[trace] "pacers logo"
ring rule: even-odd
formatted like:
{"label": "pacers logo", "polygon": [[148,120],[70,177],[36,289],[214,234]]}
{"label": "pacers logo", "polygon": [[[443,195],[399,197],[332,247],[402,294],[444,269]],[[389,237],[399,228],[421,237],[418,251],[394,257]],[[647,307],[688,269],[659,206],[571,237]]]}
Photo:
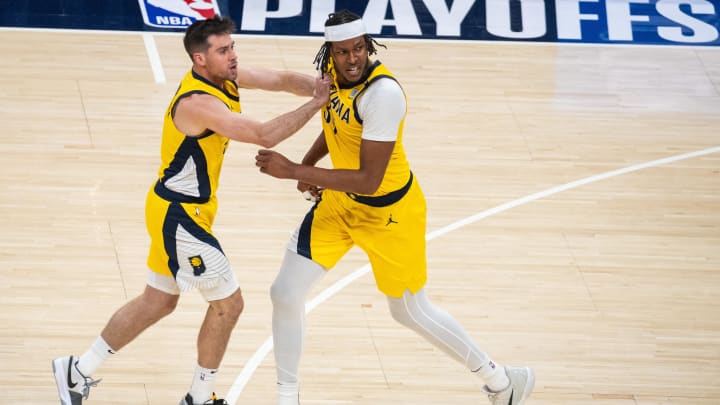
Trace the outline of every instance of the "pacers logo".
{"label": "pacers logo", "polygon": [[163,28],[186,28],[194,22],[198,20],[208,19],[220,14],[219,8],[216,0],[138,0],[145,24],[149,26]]}
{"label": "pacers logo", "polygon": [[198,256],[189,257],[188,259],[193,269],[193,273],[195,276],[199,276],[203,274],[205,272],[206,268],[201,256],[197,255]]}

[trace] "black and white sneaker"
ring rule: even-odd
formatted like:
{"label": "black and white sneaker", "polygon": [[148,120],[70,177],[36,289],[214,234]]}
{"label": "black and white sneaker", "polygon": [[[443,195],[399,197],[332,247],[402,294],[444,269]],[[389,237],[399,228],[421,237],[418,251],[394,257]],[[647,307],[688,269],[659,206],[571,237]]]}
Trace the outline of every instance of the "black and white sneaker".
{"label": "black and white sneaker", "polygon": [[528,367],[519,367],[505,366],[505,371],[510,381],[510,385],[504,390],[497,392],[490,391],[486,385],[483,389],[487,394],[490,401],[491,405],[522,405],[529,396],[533,389],[535,380],[533,370]]}
{"label": "black and white sneaker", "polygon": [[228,403],[223,399],[217,399],[214,393],[211,399],[207,401],[202,404],[195,404],[191,395],[189,393],[180,401],[179,405],[228,405]]}
{"label": "black and white sneaker", "polygon": [[73,356],[67,356],[53,360],[52,365],[55,379],[61,403],[61,405],[81,405],[83,399],[88,399],[90,388],[96,386],[102,379],[94,380],[90,376],[85,376],[77,369],[77,358]]}

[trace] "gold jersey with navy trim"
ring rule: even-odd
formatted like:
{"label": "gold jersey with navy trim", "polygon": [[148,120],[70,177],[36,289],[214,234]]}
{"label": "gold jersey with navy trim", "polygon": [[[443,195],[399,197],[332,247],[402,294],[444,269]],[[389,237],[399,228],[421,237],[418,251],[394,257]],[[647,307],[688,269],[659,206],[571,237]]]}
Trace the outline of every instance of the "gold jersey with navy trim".
{"label": "gold jersey with navy trim", "polygon": [[161,162],[156,183],[149,191],[146,204],[146,223],[151,242],[148,264],[151,270],[159,274],[174,277],[181,291],[193,288],[210,288],[222,279],[228,280],[232,275],[232,271],[219,243],[212,233],[212,226],[217,210],[217,190],[225,152],[229,143],[229,138],[208,129],[200,136],[188,136],[176,128],[173,119],[176,107],[183,98],[196,94],[207,94],[220,99],[231,112],[241,112],[237,83],[227,80],[221,88],[191,70],[183,78],[166,111],[164,119],[161,144]]}
{"label": "gold jersey with navy trim", "polygon": [[[390,297],[400,297],[407,289],[416,294],[425,284],[427,279],[426,262],[426,202],[419,184],[411,172],[402,143],[404,116],[398,129],[395,145],[380,186],[373,195],[361,195],[328,189],[324,190],[321,198],[309,211],[289,242],[288,248],[328,269],[332,268],[353,246],[358,246],[368,255],[378,289]],[[357,112],[357,100],[367,88],[380,79],[396,80],[391,72],[378,61],[373,63],[363,80],[351,86],[339,86],[331,63],[329,72],[335,81],[335,88],[331,90],[330,100],[322,112],[322,122],[324,134],[333,168],[359,170],[363,125],[363,121]]]}
{"label": "gold jersey with navy trim", "polygon": [[[391,72],[379,61],[375,61],[370,67],[370,71],[365,79],[352,86],[343,86],[338,84],[332,61],[329,65],[329,73],[335,80],[335,87],[331,90],[329,102],[322,111],[322,124],[329,153],[334,168],[356,170],[360,167],[360,148],[362,137],[363,123],[357,112],[357,101],[364,91],[374,82],[382,78],[387,78],[397,81]],[[402,142],[402,137],[405,118],[403,118],[398,129],[394,148],[387,167],[384,178],[374,195],[383,195],[403,187],[408,180],[410,170]]]}
{"label": "gold jersey with navy trim", "polygon": [[207,202],[214,198],[217,188],[225,151],[230,139],[209,130],[199,136],[188,136],[177,129],[173,121],[173,116],[178,102],[184,98],[199,93],[208,94],[217,97],[233,112],[241,112],[237,84],[232,81],[226,81],[222,89],[190,70],[183,78],[175,95],[171,101],[164,118],[161,151],[162,164],[159,170],[159,192],[169,199],[184,202]]}

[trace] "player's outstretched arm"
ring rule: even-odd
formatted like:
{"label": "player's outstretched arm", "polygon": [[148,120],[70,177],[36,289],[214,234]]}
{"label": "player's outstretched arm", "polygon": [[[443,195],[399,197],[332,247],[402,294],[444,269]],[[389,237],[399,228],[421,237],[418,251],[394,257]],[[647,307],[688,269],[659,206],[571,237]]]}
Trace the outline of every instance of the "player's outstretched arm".
{"label": "player's outstretched arm", "polygon": [[280,115],[266,122],[261,122],[230,111],[224,103],[215,97],[202,93],[190,95],[179,102],[175,110],[174,121],[178,129],[187,134],[198,136],[202,134],[208,129],[237,141],[255,144],[265,147],[273,147],[302,128],[329,99],[329,80],[314,79],[313,98],[294,110]]}
{"label": "player's outstretched arm", "polygon": [[315,80],[312,76],[292,71],[280,71],[268,69],[254,68],[247,68],[238,70],[236,81],[239,87],[249,89],[257,89],[271,91],[283,91],[302,96],[312,96],[314,87]]}

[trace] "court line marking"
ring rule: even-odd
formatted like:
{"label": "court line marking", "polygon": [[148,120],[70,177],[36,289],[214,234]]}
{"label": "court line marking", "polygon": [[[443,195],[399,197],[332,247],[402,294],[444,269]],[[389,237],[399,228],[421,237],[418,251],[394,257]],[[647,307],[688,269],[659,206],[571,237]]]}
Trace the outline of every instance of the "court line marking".
{"label": "court line marking", "polygon": [[[602,173],[560,185],[507,202],[463,219],[427,234],[425,239],[428,241],[483,219],[521,205],[565,191],[595,182],[617,176],[652,167],[660,166],[682,160],[720,152],[720,146],[710,148],[628,166],[623,168]],[[273,348],[272,336],[270,335],[250,358],[231,387],[226,398],[229,404],[234,405],[243,390],[258,367]],[[371,270],[370,264],[366,264],[327,288],[306,304],[305,313],[309,314],[313,309]]]}
{"label": "court line marking", "polygon": [[149,33],[143,33],[142,35],[146,50],[153,74],[154,78],[156,84],[164,84],[166,80],[160,57],[156,45],[153,34]]}

